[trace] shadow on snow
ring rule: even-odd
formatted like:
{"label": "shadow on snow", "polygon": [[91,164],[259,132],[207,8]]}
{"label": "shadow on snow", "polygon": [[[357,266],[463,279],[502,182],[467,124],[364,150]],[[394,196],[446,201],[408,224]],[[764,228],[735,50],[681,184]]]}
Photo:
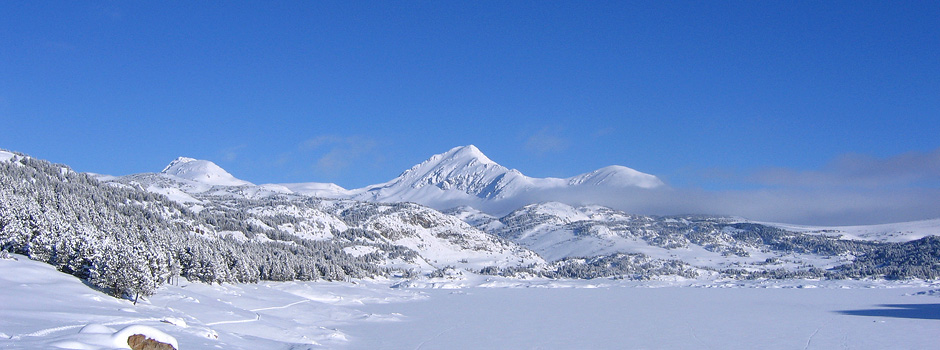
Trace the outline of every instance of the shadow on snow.
{"label": "shadow on snow", "polygon": [[940,304],[885,304],[878,305],[879,309],[845,310],[836,312],[844,315],[861,316],[886,317],[901,318],[940,320]]}

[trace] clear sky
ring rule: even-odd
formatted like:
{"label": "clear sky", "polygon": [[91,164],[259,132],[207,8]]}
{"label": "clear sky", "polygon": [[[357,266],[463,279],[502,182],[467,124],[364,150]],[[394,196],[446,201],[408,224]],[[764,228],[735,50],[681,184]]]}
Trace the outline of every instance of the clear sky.
{"label": "clear sky", "polygon": [[[940,5],[937,1],[705,1],[686,2],[572,1],[353,1],[241,2],[3,1],[0,6],[0,147],[70,165],[77,170],[117,175],[159,171],[178,155],[212,160],[236,176],[255,183],[334,182],[349,189],[386,181],[418,162],[456,146],[474,144],[496,162],[535,177],[568,177],[616,163],[658,176],[673,188],[719,195],[769,195],[774,201],[804,193],[849,197],[888,198],[921,210],[897,207],[895,215],[866,221],[904,220],[940,217]],[[840,223],[866,217],[857,214],[803,222]]]}

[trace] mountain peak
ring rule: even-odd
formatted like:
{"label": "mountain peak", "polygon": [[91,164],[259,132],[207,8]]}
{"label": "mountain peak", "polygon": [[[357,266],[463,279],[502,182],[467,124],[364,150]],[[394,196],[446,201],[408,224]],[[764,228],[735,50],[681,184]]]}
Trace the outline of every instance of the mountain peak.
{"label": "mountain peak", "polygon": [[469,145],[456,147],[440,155],[441,159],[452,160],[468,160],[466,161],[475,160],[482,164],[497,164],[490,159],[475,146],[473,144]]}
{"label": "mountain peak", "polygon": [[233,186],[252,185],[250,182],[238,179],[211,161],[205,160],[199,160],[187,157],[179,157],[166,166],[161,173],[193,181],[211,185]]}
{"label": "mountain peak", "polygon": [[427,195],[435,196],[440,195],[434,189],[447,192],[455,196],[457,191],[472,196],[486,198],[494,195],[501,182],[511,180],[513,176],[506,176],[514,173],[486,157],[476,146],[468,145],[453,148],[443,153],[434,155],[423,162],[405,171],[398,177],[389,182],[370,187],[367,194],[374,199],[380,198],[390,201],[400,201],[404,200],[420,202]]}
{"label": "mountain peak", "polygon": [[187,163],[197,161],[197,159],[186,157],[182,157],[182,156],[177,158],[171,162],[160,172],[165,173],[166,173],[170,172],[172,168],[175,168]]}

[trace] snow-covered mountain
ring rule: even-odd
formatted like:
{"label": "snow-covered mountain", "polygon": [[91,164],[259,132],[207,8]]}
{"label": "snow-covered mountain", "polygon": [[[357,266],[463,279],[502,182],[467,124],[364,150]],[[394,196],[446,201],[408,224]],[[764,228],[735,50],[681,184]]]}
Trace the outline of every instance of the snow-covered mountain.
{"label": "snow-covered mountain", "polygon": [[164,168],[161,173],[174,176],[188,180],[214,186],[249,186],[254,184],[247,181],[238,179],[211,161],[201,160],[185,157],[179,157]]}
{"label": "snow-covered mountain", "polygon": [[569,178],[535,178],[526,176],[518,170],[507,168],[491,160],[473,145],[454,148],[444,153],[438,154],[404,172],[391,181],[352,191],[352,199],[382,202],[414,202],[441,209],[467,205],[489,212],[496,213],[511,210],[523,205],[548,200],[590,201],[588,192],[611,189],[650,189],[664,186],[663,182],[654,176],[621,166],[611,166]]}
{"label": "snow-covered mountain", "polygon": [[124,182],[133,181],[149,191],[166,195],[175,200],[185,203],[198,202],[190,195],[201,194],[229,195],[253,198],[284,194],[385,203],[414,202],[440,210],[463,206],[470,206],[490,214],[503,215],[525,205],[549,201],[555,201],[575,205],[591,204],[612,205],[603,200],[617,196],[598,196],[598,194],[618,194],[621,198],[637,191],[665,188],[665,184],[655,176],[622,166],[610,166],[569,178],[537,178],[526,176],[518,170],[507,168],[491,160],[474,145],[453,148],[446,152],[434,155],[389,181],[356,189],[346,189],[336,184],[319,182],[257,185],[238,179],[211,161],[181,157],[173,161],[159,174],[139,174],[117,177],[98,176],[99,180]]}

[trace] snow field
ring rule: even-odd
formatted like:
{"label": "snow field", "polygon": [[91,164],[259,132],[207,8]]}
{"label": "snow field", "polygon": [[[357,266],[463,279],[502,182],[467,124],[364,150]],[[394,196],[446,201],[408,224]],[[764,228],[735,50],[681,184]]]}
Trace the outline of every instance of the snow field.
{"label": "snow field", "polygon": [[688,287],[632,288],[593,286],[599,288],[471,288],[459,290],[427,290],[428,300],[402,304],[366,305],[363,310],[380,313],[399,312],[408,317],[402,322],[387,324],[356,324],[346,329],[354,337],[349,348],[362,349],[928,349],[936,347],[936,336],[940,331],[935,298],[905,296],[906,290],[880,288],[842,289],[835,286],[816,288],[694,288]]}

